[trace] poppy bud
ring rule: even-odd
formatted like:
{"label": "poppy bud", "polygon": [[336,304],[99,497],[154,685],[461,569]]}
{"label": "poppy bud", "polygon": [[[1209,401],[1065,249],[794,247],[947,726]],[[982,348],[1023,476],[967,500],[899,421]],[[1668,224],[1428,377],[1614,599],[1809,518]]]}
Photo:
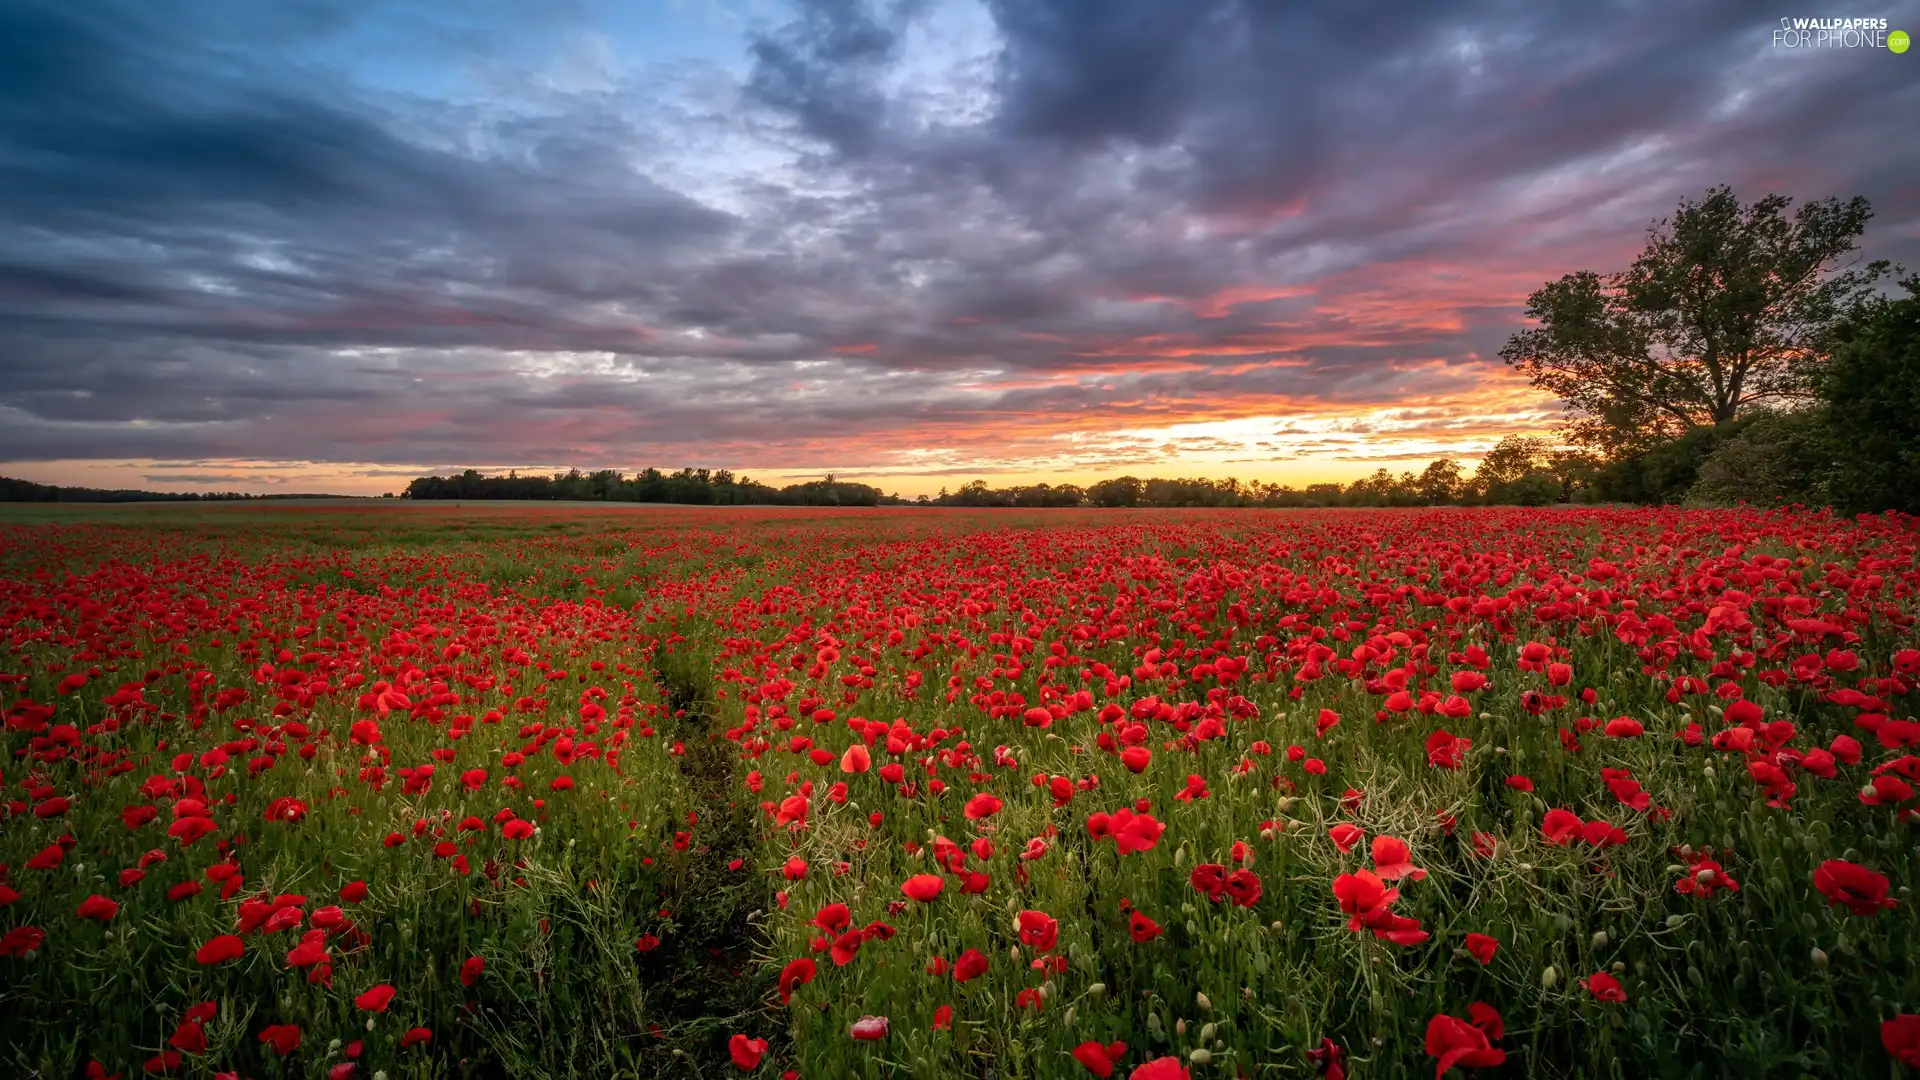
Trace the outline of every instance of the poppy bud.
{"label": "poppy bud", "polygon": [[1827,967],[1829,960],[1828,954],[1818,947],[1811,949],[1811,960],[1816,967],[1823,968]]}
{"label": "poppy bud", "polygon": [[1203,1043],[1213,1042],[1216,1031],[1216,1025],[1210,1022],[1202,1026],[1199,1035],[1199,1040]]}
{"label": "poppy bud", "polygon": [[1189,1055],[1189,1060],[1195,1065],[1206,1065],[1210,1063],[1212,1058],[1211,1052],[1204,1048],[1199,1048],[1192,1051]]}
{"label": "poppy bud", "polygon": [[1557,984],[1558,978],[1558,973],[1555,967],[1549,965],[1543,971],[1541,977],[1541,983],[1544,989],[1551,989]]}
{"label": "poppy bud", "polygon": [[1187,1030],[1187,1024],[1183,1017],[1176,1021],[1175,1028],[1175,1034],[1180,1037],[1184,1037]]}
{"label": "poppy bud", "polygon": [[[1196,1002],[1199,1008],[1204,1012],[1211,1012],[1212,1006],[1208,997],[1202,992],[1196,992]],[[1203,1038],[1210,1038],[1210,1036],[1203,1036]]]}
{"label": "poppy bud", "polygon": [[1597,950],[1605,948],[1609,941],[1609,936],[1606,931],[1602,930],[1594,932],[1591,941],[1591,948]]}
{"label": "poppy bud", "polygon": [[1106,992],[1106,987],[1104,983],[1100,982],[1095,982],[1087,987],[1086,992],[1089,996],[1096,997],[1102,997]]}

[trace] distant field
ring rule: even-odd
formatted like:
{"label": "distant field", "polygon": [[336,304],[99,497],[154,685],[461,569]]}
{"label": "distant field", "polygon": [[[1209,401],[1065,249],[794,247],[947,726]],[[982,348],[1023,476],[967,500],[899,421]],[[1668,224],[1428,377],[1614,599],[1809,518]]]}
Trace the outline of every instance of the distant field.
{"label": "distant field", "polygon": [[17,1076],[415,1076],[1308,1077],[1899,1077],[1894,1048],[1920,1042],[1920,798],[1920,532],[1908,518],[1666,509],[1048,511],[369,501],[0,506],[0,782],[0,1073]]}

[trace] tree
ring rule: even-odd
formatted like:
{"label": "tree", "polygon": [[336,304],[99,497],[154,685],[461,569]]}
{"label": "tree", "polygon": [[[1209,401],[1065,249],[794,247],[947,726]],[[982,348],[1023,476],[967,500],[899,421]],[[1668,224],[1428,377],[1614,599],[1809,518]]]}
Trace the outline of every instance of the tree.
{"label": "tree", "polygon": [[1106,507],[1131,507],[1139,504],[1143,488],[1142,481],[1129,475],[1097,482],[1087,489],[1087,497],[1096,505]]}
{"label": "tree", "polygon": [[1590,501],[1594,496],[1594,486],[1604,462],[1594,454],[1578,449],[1569,448],[1552,451],[1547,456],[1546,468],[1558,478],[1561,484],[1560,501]]}
{"label": "tree", "polygon": [[1892,270],[1885,260],[1860,265],[1858,241],[1872,212],[1865,198],[1803,203],[1789,218],[1789,198],[1770,194],[1746,206],[1724,185],[1697,202],[1683,199],[1674,217],[1654,223],[1643,252],[1628,269],[1604,276],[1587,270],[1568,274],[1529,295],[1526,315],[1539,324],[1514,334],[1500,352],[1502,360],[1566,403],[1571,441],[1617,456],[1699,429],[1732,421],[1757,403],[1809,400],[1818,386],[1818,370],[1836,325],[1871,296],[1875,282]]}
{"label": "tree", "polygon": [[1836,504],[1848,512],[1894,509],[1920,514],[1920,275],[1900,282],[1910,294],[1904,299],[1872,303],[1844,328],[1820,389],[1825,410],[1832,465],[1829,487]]}
{"label": "tree", "polygon": [[1529,473],[1544,468],[1552,448],[1550,442],[1540,437],[1510,435],[1500,440],[1482,459],[1472,478],[1472,484],[1481,496],[1492,501],[1503,501],[1493,497],[1496,489],[1515,483]]}
{"label": "tree", "polygon": [[1441,458],[1430,463],[1416,480],[1415,485],[1422,501],[1429,505],[1441,505],[1452,502],[1459,498],[1464,485],[1462,470],[1458,462],[1448,458]]}

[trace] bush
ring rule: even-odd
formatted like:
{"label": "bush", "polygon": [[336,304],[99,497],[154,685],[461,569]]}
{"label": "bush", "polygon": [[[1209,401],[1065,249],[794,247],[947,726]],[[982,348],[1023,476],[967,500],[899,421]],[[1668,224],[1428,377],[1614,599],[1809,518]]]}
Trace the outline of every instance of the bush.
{"label": "bush", "polygon": [[1729,506],[1743,502],[1755,505],[1811,504],[1824,502],[1829,470],[1830,441],[1825,410],[1813,409],[1790,413],[1772,412],[1759,414],[1732,436],[1721,439],[1696,472],[1697,479],[1687,493],[1688,503]]}
{"label": "bush", "polygon": [[1599,471],[1594,486],[1602,501],[1644,504],[1674,504],[1684,500],[1698,479],[1698,471],[1722,440],[1735,434],[1747,423],[1743,419],[1718,428],[1699,428],[1640,453],[1612,461]]}
{"label": "bush", "polygon": [[1561,479],[1553,473],[1539,469],[1534,469],[1513,480],[1493,486],[1488,493],[1488,502],[1496,504],[1531,506],[1550,505],[1560,500],[1563,488]]}
{"label": "bush", "polygon": [[1920,276],[1902,282],[1912,295],[1905,299],[1878,304],[1842,334],[1821,385],[1832,449],[1831,493],[1836,506],[1848,512],[1895,510],[1920,513]]}

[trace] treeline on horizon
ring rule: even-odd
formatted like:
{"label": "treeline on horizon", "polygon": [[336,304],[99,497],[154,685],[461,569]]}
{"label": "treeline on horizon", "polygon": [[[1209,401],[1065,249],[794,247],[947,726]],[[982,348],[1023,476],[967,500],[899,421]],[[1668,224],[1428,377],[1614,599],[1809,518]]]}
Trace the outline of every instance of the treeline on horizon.
{"label": "treeline on horizon", "polygon": [[871,485],[838,480],[831,473],[823,479],[776,488],[724,469],[685,468],[669,473],[651,467],[629,476],[613,469],[584,473],[578,468],[552,475],[522,475],[515,471],[503,476],[487,476],[472,468],[455,475],[415,478],[400,497],[415,500],[550,500],[720,505],[865,506],[900,503]]}
{"label": "treeline on horizon", "polygon": [[1301,487],[1233,479],[1117,477],[1086,485],[1040,483],[995,488],[982,479],[934,496],[900,497],[870,485],[826,477],[821,480],[776,488],[724,470],[685,468],[670,473],[650,468],[630,476],[615,470],[524,475],[487,476],[471,468],[457,475],[418,477],[401,496],[412,500],[549,500],[716,505],[870,506],[899,505],[1020,508],[1127,507],[1241,507],[1424,506],[1454,504],[1542,505],[1560,501],[1588,501],[1607,497],[1595,483],[1597,464],[1585,455],[1554,450],[1544,439],[1512,437],[1502,441],[1471,474],[1451,458],[1436,460],[1419,473],[1382,470],[1350,484],[1319,483]]}
{"label": "treeline on horizon", "polygon": [[113,503],[174,501],[197,502],[255,501],[326,498],[338,497],[316,493],[292,493],[252,494],[237,492],[199,492],[174,493],[129,489],[104,489],[74,486],[47,485],[10,477],[0,477],[0,502],[31,503]]}

